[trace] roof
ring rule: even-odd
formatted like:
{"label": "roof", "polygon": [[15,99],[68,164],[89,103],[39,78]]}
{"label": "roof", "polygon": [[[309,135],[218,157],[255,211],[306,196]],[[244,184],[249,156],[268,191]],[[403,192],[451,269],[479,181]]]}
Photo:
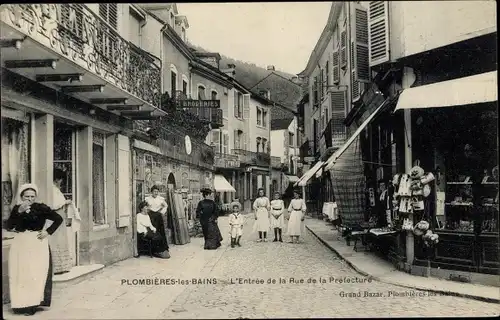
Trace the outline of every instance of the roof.
{"label": "roof", "polygon": [[[299,85],[284,77],[275,72],[271,72],[270,74],[259,81],[251,87],[251,91],[258,93],[262,91],[270,91],[271,96],[270,99],[280,104],[294,112],[296,111],[296,107],[298,103],[302,97],[302,89]],[[236,77],[238,77],[238,69],[236,69]]]}
{"label": "roof", "polygon": [[271,130],[281,130],[288,129],[289,126],[293,120],[293,118],[289,118],[285,119],[271,119]]}
{"label": "roof", "polygon": [[178,15],[176,16],[175,17],[175,21],[177,25],[177,23],[179,24],[183,22],[185,23],[186,28],[189,28],[189,25],[187,17],[183,15]]}

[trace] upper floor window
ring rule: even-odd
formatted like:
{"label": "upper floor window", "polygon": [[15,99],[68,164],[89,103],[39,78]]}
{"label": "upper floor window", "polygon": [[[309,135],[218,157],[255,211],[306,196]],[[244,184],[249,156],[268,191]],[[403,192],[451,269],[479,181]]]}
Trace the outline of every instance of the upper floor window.
{"label": "upper floor window", "polygon": [[186,95],[187,97],[188,89],[188,83],[186,79],[183,79],[182,84],[182,91],[185,97]]}
{"label": "upper floor window", "polygon": [[259,136],[256,140],[256,152],[260,152],[261,139]]}
{"label": "upper floor window", "polygon": [[198,100],[206,100],[205,89],[205,87],[201,85],[199,85],[198,88]]}
{"label": "upper floor window", "polygon": [[257,108],[257,125],[265,128],[267,125],[267,111],[258,107]]}
{"label": "upper floor window", "polygon": [[243,149],[243,131],[239,130],[235,130],[234,135],[234,149]]}
{"label": "upper floor window", "polygon": [[262,112],[260,108],[257,108],[257,124],[258,126],[262,126]]}
{"label": "upper floor window", "polygon": [[262,126],[265,127],[267,126],[267,111],[263,110],[262,113]]}
{"label": "upper floor window", "polygon": [[171,70],[171,90],[172,96],[173,98],[176,94],[177,88],[177,73],[173,70]]}
{"label": "upper floor window", "polygon": [[237,91],[234,91],[234,105],[235,103],[234,110],[234,117],[240,119],[244,118],[243,117],[243,94]]}
{"label": "upper floor window", "polygon": [[211,93],[211,100],[217,100],[218,93],[216,92],[218,91],[212,90]]}
{"label": "upper floor window", "polygon": [[262,141],[262,151],[266,153],[268,151],[269,151],[271,150],[267,148],[268,144],[267,146],[267,139],[263,138]]}
{"label": "upper floor window", "polygon": [[184,42],[185,40],[186,42],[186,30],[183,26],[181,29],[181,36]]}
{"label": "upper floor window", "polygon": [[327,61],[326,64],[325,68],[326,78],[326,90],[328,90],[328,88],[330,85],[330,80],[329,65],[329,61]]}
{"label": "upper floor window", "polygon": [[113,28],[116,30],[117,28],[117,22],[118,18],[117,11],[117,3],[109,3],[107,4],[99,4],[99,16],[105,21]]}
{"label": "upper floor window", "polygon": [[289,133],[289,146],[292,147],[294,146],[294,133],[290,132]]}

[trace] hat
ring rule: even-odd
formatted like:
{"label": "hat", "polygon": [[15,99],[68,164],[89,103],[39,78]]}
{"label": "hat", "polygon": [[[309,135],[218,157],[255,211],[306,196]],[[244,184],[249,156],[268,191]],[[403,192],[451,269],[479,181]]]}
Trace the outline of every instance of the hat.
{"label": "hat", "polygon": [[230,203],[230,208],[232,209],[236,206],[238,207],[238,211],[242,211],[241,210],[242,207],[240,202],[234,201]]}
{"label": "hat", "polygon": [[22,199],[21,194],[25,191],[29,189],[33,189],[38,196],[38,187],[34,184],[30,183],[26,183],[26,184],[21,185],[18,190],[17,197],[17,203],[20,204],[22,203]]}
{"label": "hat", "polygon": [[210,189],[212,188],[206,187],[203,188],[199,191],[202,193],[210,193],[210,195],[213,191]]}

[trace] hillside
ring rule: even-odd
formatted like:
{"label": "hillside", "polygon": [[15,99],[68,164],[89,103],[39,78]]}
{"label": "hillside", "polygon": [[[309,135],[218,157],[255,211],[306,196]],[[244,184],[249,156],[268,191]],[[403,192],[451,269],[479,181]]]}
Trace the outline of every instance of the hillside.
{"label": "hillside", "polygon": [[[219,52],[221,56],[220,64],[221,68],[226,68],[228,64],[234,64],[236,67],[236,79],[246,87],[251,88],[261,80],[263,79],[273,72],[264,68],[257,66],[256,64],[242,61],[228,57]],[[279,71],[273,71],[287,79],[291,79],[294,75]],[[208,50],[198,46],[190,43],[189,46],[200,52],[208,52]]]}

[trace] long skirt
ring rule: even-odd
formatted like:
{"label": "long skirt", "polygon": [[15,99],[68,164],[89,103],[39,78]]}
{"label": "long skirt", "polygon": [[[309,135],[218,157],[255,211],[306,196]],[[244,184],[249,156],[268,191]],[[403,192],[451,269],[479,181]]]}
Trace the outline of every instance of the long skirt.
{"label": "long skirt", "polygon": [[256,231],[263,232],[268,232],[270,229],[270,224],[269,213],[267,209],[265,208],[258,208],[255,214],[257,219],[254,225],[253,231],[256,232]]}
{"label": "long skirt", "polygon": [[[284,214],[282,214],[277,218],[274,217],[273,212],[274,211],[271,211],[270,224],[270,225],[272,229],[277,228],[284,229],[285,225],[284,216]],[[281,210],[277,212],[277,213],[281,212]]]}
{"label": "long skirt", "polygon": [[52,293],[52,271],[51,254],[49,248],[49,242],[47,238],[41,240],[37,239],[38,231],[25,231],[15,235],[10,248],[8,265],[11,308],[17,309],[40,306],[50,306]]}
{"label": "long skirt", "polygon": [[153,243],[153,253],[161,253],[169,250],[168,240],[166,234],[166,228],[164,222],[164,216],[159,212],[150,211],[148,214],[150,218],[152,225],[156,228],[158,236]]}
{"label": "long skirt", "polygon": [[290,236],[299,236],[302,234],[303,228],[303,222],[301,221],[302,217],[302,212],[300,211],[292,211],[289,219],[287,233]]}
{"label": "long skirt", "polygon": [[205,241],[204,248],[204,249],[209,250],[213,250],[218,248],[221,246],[221,242],[223,239],[222,235],[219,228],[216,220],[209,219],[211,220],[204,221],[200,221],[201,223]]}
{"label": "long skirt", "polygon": [[[63,223],[49,238],[49,242],[53,259],[53,263],[54,273],[69,272],[73,266],[74,262],[71,255],[69,247],[69,228]],[[66,216],[65,210],[61,209],[57,211],[65,220]]]}

